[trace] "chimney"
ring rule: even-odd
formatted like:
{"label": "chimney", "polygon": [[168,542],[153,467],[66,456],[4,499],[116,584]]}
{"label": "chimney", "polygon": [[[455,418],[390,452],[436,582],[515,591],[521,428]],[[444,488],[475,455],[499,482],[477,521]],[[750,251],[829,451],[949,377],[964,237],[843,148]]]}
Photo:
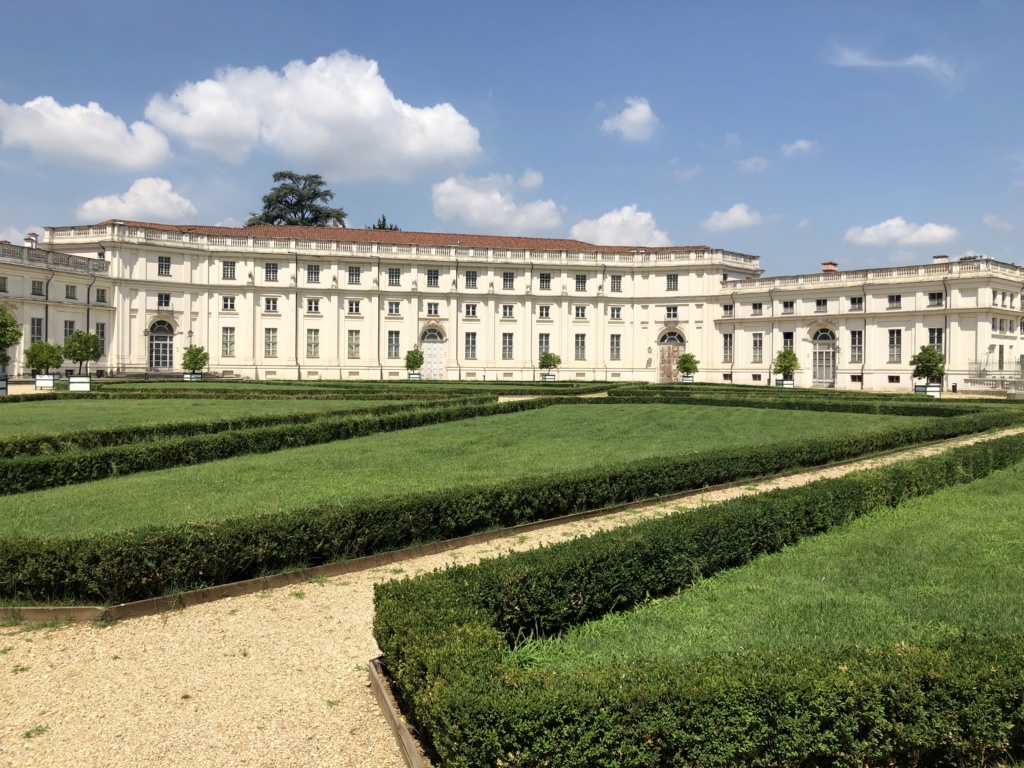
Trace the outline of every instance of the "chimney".
{"label": "chimney", "polygon": [[839,272],[838,263],[834,261],[826,261],[822,263],[822,272]]}
{"label": "chimney", "polygon": [[948,263],[949,258],[948,255],[943,254],[933,255],[933,264],[941,264]]}
{"label": "chimney", "polygon": [[38,234],[33,232],[26,235],[24,239],[24,243],[25,247],[32,248],[36,248],[38,241]]}

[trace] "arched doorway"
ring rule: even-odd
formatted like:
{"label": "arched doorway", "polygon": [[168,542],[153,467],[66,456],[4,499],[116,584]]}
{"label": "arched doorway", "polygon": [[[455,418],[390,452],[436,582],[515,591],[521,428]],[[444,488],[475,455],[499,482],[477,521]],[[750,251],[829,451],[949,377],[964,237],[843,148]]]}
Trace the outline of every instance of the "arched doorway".
{"label": "arched doorway", "polygon": [[836,366],[835,358],[836,336],[834,332],[828,329],[821,329],[816,332],[812,339],[813,346],[812,351],[812,385],[822,387],[834,387]]}
{"label": "arched doorway", "polygon": [[156,321],[150,326],[149,331],[148,367],[152,370],[170,369],[174,367],[174,360],[173,339],[174,331],[170,324],[164,321]]}
{"label": "arched doorway", "polygon": [[424,361],[421,371],[421,378],[428,380],[444,380],[446,372],[445,366],[444,335],[440,330],[435,328],[428,328],[421,333],[420,340],[420,348],[423,353]]}
{"label": "arched doorway", "polygon": [[682,379],[676,367],[677,358],[685,351],[685,339],[679,331],[668,331],[661,335],[659,342],[659,382],[678,382]]}

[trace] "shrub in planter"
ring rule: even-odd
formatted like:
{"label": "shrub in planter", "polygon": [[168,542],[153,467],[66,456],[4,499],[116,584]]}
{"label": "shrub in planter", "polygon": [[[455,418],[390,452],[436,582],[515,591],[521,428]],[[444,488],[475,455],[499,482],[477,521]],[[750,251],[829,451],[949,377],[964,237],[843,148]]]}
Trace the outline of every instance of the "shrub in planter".
{"label": "shrub in planter", "polygon": [[692,383],[694,374],[698,373],[699,362],[695,355],[691,353],[682,353],[676,361],[676,368],[682,376],[683,383]]}
{"label": "shrub in planter", "polygon": [[25,364],[29,369],[43,372],[36,375],[36,388],[52,389],[59,374],[50,374],[48,369],[59,367],[64,361],[63,348],[58,345],[43,341],[35,341],[25,351]]}
{"label": "shrub in planter", "polygon": [[190,344],[184,351],[182,363],[183,368],[188,372],[184,376],[185,380],[194,381],[202,381],[202,369],[208,365],[209,359],[209,354],[203,347]]}
{"label": "shrub in planter", "polygon": [[[787,348],[779,351],[772,364],[772,369],[775,373],[777,378],[777,386],[792,386],[793,374],[800,369],[799,361],[795,353],[792,349]],[[791,382],[788,384],[779,382]]]}
{"label": "shrub in planter", "polygon": [[543,371],[542,376],[542,380],[547,381],[555,381],[555,375],[553,372],[561,363],[561,358],[556,354],[549,352],[541,353],[538,363],[538,367]]}
{"label": "shrub in planter", "polygon": [[424,356],[421,350],[417,349],[411,349],[406,353],[405,360],[405,366],[409,374],[409,379],[420,379],[419,371],[424,362]]}
{"label": "shrub in planter", "polygon": [[21,338],[22,332],[15,319],[8,309],[4,306],[0,304],[0,372],[4,371],[7,365],[11,360],[7,350],[18,342]]}
{"label": "shrub in planter", "polygon": [[944,364],[944,356],[937,350],[930,346],[926,345],[921,347],[920,351],[909,360],[913,368],[912,377],[926,380],[923,385],[915,385],[915,393],[926,394],[938,398],[941,394],[941,379],[945,375]]}

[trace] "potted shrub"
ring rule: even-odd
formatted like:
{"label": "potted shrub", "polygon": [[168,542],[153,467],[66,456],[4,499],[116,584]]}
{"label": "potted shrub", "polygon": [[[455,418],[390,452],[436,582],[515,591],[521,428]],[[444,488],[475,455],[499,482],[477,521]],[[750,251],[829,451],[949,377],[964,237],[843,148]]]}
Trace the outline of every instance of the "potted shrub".
{"label": "potted shrub", "polygon": [[91,377],[86,366],[86,372],[83,376],[82,369],[83,364],[98,361],[102,354],[102,342],[98,335],[77,330],[66,339],[63,349],[64,357],[78,364],[78,373],[68,376],[69,391],[76,392],[86,392],[91,391]]}
{"label": "potted shrub", "polygon": [[800,369],[799,361],[795,353],[792,349],[786,348],[778,352],[773,362],[772,368],[776,376],[776,387],[793,388],[794,386],[793,374]]}
{"label": "potted shrub", "polygon": [[541,353],[538,363],[538,367],[542,370],[542,381],[555,381],[556,376],[553,371],[561,364],[561,358],[556,354],[549,352]]}
{"label": "potted shrub", "polygon": [[8,395],[8,377],[6,373],[6,366],[11,362],[11,358],[7,350],[16,344],[21,339],[22,333],[17,321],[6,307],[0,304],[0,397]]}
{"label": "potted shrub", "polygon": [[424,356],[421,350],[414,348],[407,352],[405,358],[405,366],[408,372],[408,378],[411,380],[420,380],[420,375],[419,371],[424,362]]}
{"label": "potted shrub", "polygon": [[64,361],[62,346],[43,341],[35,341],[25,351],[25,366],[36,372],[35,379],[36,389],[53,389],[56,381],[59,377],[59,373],[51,374],[48,369],[59,367]]}
{"label": "potted shrub", "polygon": [[944,355],[934,348],[926,345],[921,347],[920,351],[911,358],[910,362],[913,367],[913,379],[924,379],[925,383],[920,385],[914,384],[914,393],[922,394],[936,398],[940,398],[942,389],[941,380],[945,374],[944,365]]}
{"label": "potted shrub", "polygon": [[183,375],[184,381],[202,381],[203,378],[202,369],[208,365],[209,359],[209,354],[203,347],[190,344],[186,348],[183,355],[182,366],[186,371]]}
{"label": "potted shrub", "polygon": [[695,355],[691,353],[683,353],[678,358],[676,364],[676,368],[681,375],[681,379],[682,383],[693,383],[695,375],[698,371],[699,362]]}

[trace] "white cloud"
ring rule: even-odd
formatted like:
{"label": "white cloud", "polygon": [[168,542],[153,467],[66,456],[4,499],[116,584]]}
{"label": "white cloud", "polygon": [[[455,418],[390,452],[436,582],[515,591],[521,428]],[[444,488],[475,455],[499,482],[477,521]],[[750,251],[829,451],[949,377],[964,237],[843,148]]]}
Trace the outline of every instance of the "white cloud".
{"label": "white cloud", "polygon": [[732,149],[739,148],[743,143],[739,134],[737,133],[727,133],[724,138],[724,147]]}
{"label": "white cloud", "polygon": [[899,68],[920,69],[942,78],[952,78],[955,74],[953,67],[947,62],[934,56],[925,54],[915,54],[899,59],[883,59],[872,56],[864,52],[837,46],[828,63],[836,66],[866,68]]}
{"label": "white cloud", "polygon": [[43,234],[43,228],[30,226],[23,230],[9,226],[0,230],[0,240],[5,240],[10,242],[11,244],[20,246],[24,244],[24,240],[27,234],[33,232],[38,234],[41,238]]}
{"label": "white cloud", "polygon": [[735,166],[738,171],[742,173],[758,173],[764,171],[768,166],[768,160],[763,157],[756,156],[745,159],[736,161]]}
{"label": "white cloud", "polygon": [[789,156],[808,153],[815,149],[817,145],[816,141],[805,139],[799,139],[791,143],[782,145],[781,150],[784,155]]}
{"label": "white cloud", "polygon": [[627,106],[622,111],[604,120],[601,126],[602,130],[607,133],[618,132],[623,140],[630,141],[643,141],[649,139],[658,125],[659,121],[650,106],[646,98],[631,98],[626,98]]}
{"label": "white cloud", "polygon": [[561,226],[562,220],[558,207],[553,200],[538,200],[522,203],[516,201],[516,189],[536,186],[536,172],[526,172],[517,185],[512,176],[493,174],[483,178],[473,179],[460,175],[432,185],[433,212],[442,220],[458,220],[472,228],[496,234],[522,234],[545,231]]}
{"label": "white cloud", "polygon": [[166,136],[150,124],[139,121],[127,126],[122,119],[105,111],[94,101],[85,106],[78,104],[64,107],[51,97],[42,96],[20,105],[0,101],[0,131],[4,148],[26,148],[38,159],[56,164],[83,167],[93,167],[105,170],[139,170],[159,165],[172,157]]}
{"label": "white cloud", "polygon": [[1013,229],[1013,225],[1002,219],[997,214],[987,214],[982,217],[982,222],[989,227],[995,230],[1003,232],[1008,232]]}
{"label": "white cloud", "polygon": [[781,215],[764,215],[758,212],[750,210],[745,203],[737,203],[726,211],[716,211],[700,224],[705,228],[712,231],[724,231],[753,226],[781,219]]}
{"label": "white cloud", "polygon": [[798,227],[802,229],[806,229],[810,227],[811,223],[809,218],[802,218],[798,224]]}
{"label": "white cloud", "polygon": [[543,183],[543,173],[530,169],[526,169],[518,181],[518,185],[523,188],[535,188],[541,186]]}
{"label": "white cloud", "polygon": [[920,225],[906,222],[902,217],[895,217],[876,225],[865,227],[851,227],[845,232],[844,241],[860,245],[883,245],[896,242],[901,245],[928,245],[948,242],[956,238],[959,234],[958,230],[954,227],[932,223]]}
{"label": "white cloud", "polygon": [[243,226],[242,225],[237,218],[230,216],[226,218],[216,222],[213,226],[222,227],[230,227],[234,228]]}
{"label": "white cloud", "polygon": [[127,192],[122,195],[112,195],[96,197],[85,202],[77,210],[77,220],[84,222],[98,222],[113,218],[143,221],[183,221],[197,214],[197,209],[193,203],[173,190],[171,182],[160,178],[142,178],[135,181]]}
{"label": "white cloud", "polygon": [[698,165],[690,168],[682,169],[678,167],[675,171],[675,177],[682,182],[687,182],[692,180],[699,176],[702,171],[701,167]]}
{"label": "white cloud", "polygon": [[480,153],[479,131],[449,103],[416,108],[396,98],[379,72],[377,62],[340,51],[309,63],[293,60],[278,73],[263,67],[251,68],[229,67],[217,72],[214,78],[184,85],[170,97],[155,95],[146,109],[147,118],[168,133],[182,138],[188,145],[239,163],[259,146],[267,146],[286,159],[312,166],[329,178],[347,181],[411,178],[433,167],[469,161]]}
{"label": "white cloud", "polygon": [[663,231],[658,229],[654,216],[649,212],[637,210],[636,204],[606,213],[597,219],[585,219],[574,225],[571,229],[572,238],[599,245],[633,245],[657,247],[671,245],[668,235]]}

